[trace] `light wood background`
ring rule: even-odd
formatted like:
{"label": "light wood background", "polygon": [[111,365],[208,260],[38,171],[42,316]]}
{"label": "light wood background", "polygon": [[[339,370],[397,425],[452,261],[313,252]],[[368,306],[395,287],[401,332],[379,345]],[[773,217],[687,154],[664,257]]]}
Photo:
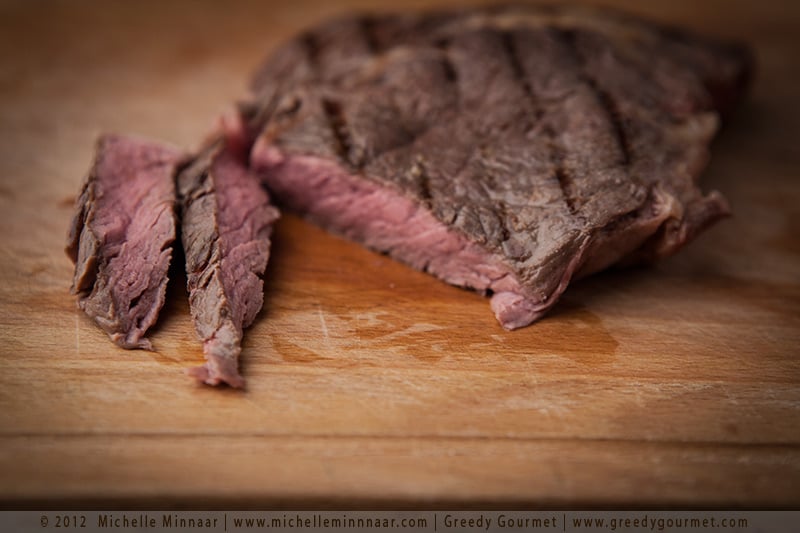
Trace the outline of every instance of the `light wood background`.
{"label": "light wood background", "polygon": [[294,2],[4,2],[0,8],[0,498],[2,506],[252,507],[579,506],[799,506],[800,500],[800,128],[799,3],[734,1],[605,2],[722,37],[739,37],[754,44],[761,65],[753,92],[717,143],[703,183],[726,193],[736,212],[679,255],[651,269],[601,274],[571,287],[555,310],[537,325],[508,334],[497,325],[483,297],[448,286],[286,215],[279,223],[266,285],[266,306],[244,342],[245,392],[197,386],[182,373],[203,359],[189,317],[180,273],[152,339],[157,352],[118,350],[77,308],[68,291],[72,266],[62,251],[73,201],[90,160],[95,136],[102,131],[132,132],[192,147],[227,104],[243,93],[247,75],[276,43],[319,19],[368,2]]}

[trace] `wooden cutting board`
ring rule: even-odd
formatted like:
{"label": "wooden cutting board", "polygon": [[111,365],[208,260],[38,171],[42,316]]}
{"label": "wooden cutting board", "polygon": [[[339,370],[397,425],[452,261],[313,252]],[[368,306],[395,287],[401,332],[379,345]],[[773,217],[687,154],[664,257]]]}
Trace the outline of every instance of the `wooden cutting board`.
{"label": "wooden cutting board", "polygon": [[800,149],[798,45],[800,3],[735,1],[613,2],[634,11],[716,35],[746,39],[757,49],[761,69],[753,93],[716,143],[703,186],[724,191],[736,215],[706,233],[681,254],[650,269],[604,273],[574,285],[550,315],[532,327],[506,333],[495,322],[485,298],[450,286],[326,233],[288,214],[278,223],[266,287],[266,306],[245,339],[242,366],[249,385],[244,392],[196,385],[182,371],[203,361],[187,309],[183,277],[177,272],[159,326],[151,333],[156,352],[118,350],[77,308],[68,291],[72,266],[62,250],[73,203],[100,131],[133,132],[194,147],[221,110],[243,92],[248,73],[277,43],[320,18],[370,4],[297,1],[286,4],[189,2],[9,2],[0,7],[0,472],[0,500],[4,506],[337,506],[721,506],[800,506]]}

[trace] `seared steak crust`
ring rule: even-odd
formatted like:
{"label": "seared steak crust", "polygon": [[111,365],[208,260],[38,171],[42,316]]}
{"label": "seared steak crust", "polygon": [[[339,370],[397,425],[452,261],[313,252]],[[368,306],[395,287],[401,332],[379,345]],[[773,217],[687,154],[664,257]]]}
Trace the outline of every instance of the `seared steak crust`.
{"label": "seared steak crust", "polygon": [[501,323],[509,329],[526,325],[550,309],[572,278],[589,274],[616,263],[656,259],[673,253],[700,231],[729,212],[724,198],[716,191],[704,196],[696,184],[721,116],[744,88],[750,68],[749,56],[742,48],[718,43],[614,13],[575,7],[499,7],[422,15],[348,17],[316,27],[279,49],[255,75],[252,100],[243,110],[250,133],[257,138],[249,157],[277,198],[322,225],[453,283],[493,293],[492,307]]}

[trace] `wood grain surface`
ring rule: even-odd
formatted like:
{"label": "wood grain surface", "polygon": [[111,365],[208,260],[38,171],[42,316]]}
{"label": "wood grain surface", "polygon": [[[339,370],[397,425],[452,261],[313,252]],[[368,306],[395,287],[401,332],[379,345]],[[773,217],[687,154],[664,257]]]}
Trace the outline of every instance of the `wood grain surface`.
{"label": "wood grain surface", "polygon": [[[183,275],[175,272],[167,306],[152,336],[156,352],[118,350],[78,309],[68,291],[73,268],[62,250],[74,199],[90,161],[95,137],[102,131],[130,132],[195,147],[220,112],[243,92],[248,74],[278,42],[323,18],[370,2],[5,2],[0,7],[0,491],[3,507],[37,506],[190,507],[213,505],[238,507],[593,506],[796,507],[800,505],[800,117],[799,3],[738,1],[604,2],[721,37],[745,39],[756,48],[760,71],[751,95],[716,142],[703,186],[724,191],[735,212],[680,254],[652,268],[604,273],[573,285],[552,313],[534,326],[510,333],[499,328],[482,296],[448,286],[287,215],[278,223],[265,291],[265,307],[245,338],[242,363],[247,391],[197,386],[182,371],[203,361],[188,312]],[[433,6],[433,2],[397,2],[396,8]]]}

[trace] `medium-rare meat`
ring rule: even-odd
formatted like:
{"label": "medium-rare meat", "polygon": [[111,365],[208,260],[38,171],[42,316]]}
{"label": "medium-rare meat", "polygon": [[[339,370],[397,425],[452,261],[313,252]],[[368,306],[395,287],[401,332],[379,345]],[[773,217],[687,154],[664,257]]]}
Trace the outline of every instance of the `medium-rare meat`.
{"label": "medium-rare meat", "polygon": [[165,145],[127,136],[105,135],[97,143],[95,159],[76,205],[77,211],[71,226],[67,252],[75,264],[72,292],[78,295],[79,306],[121,347],[152,349],[151,342],[143,335],[155,322],[164,301],[175,231],[175,199],[174,172],[181,159],[180,151]]}
{"label": "medium-rare meat", "polygon": [[722,113],[727,112],[746,84],[751,63],[745,50],[611,12],[577,7],[503,7],[416,15],[348,16],[312,29],[278,49],[255,75],[251,100],[241,110],[253,140],[249,161],[279,201],[333,232],[371,247],[453,284],[492,294],[491,306],[499,322],[508,330],[530,324],[552,307],[571,280],[617,264],[654,260],[674,253],[699,232],[729,212],[724,198],[717,192],[703,194],[696,184]]}
{"label": "medium-rare meat", "polygon": [[237,369],[243,330],[252,323],[263,304],[263,277],[269,256],[272,225],[278,217],[278,212],[270,203],[268,194],[246,167],[246,154],[240,144],[232,138],[210,143],[190,164],[180,171],[177,179],[181,210],[181,236],[185,256],[190,308],[196,330],[203,343],[206,364],[190,371],[198,380],[214,385],[224,382],[233,387],[241,387],[245,384]]}

